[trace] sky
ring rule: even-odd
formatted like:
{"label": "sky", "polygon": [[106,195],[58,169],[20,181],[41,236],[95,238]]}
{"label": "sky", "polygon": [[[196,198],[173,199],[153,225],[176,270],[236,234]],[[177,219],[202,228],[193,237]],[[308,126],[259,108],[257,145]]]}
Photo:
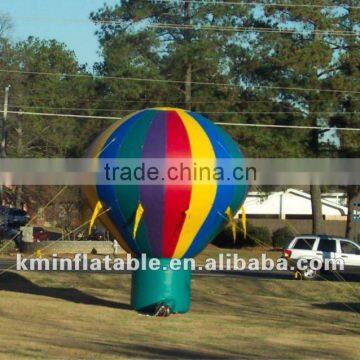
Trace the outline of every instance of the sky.
{"label": "sky", "polygon": [[[55,39],[66,44],[70,50],[75,51],[78,61],[82,64],[87,63],[90,69],[95,62],[99,60],[98,47],[98,43],[95,34],[96,27],[88,20],[90,12],[97,10],[106,2],[108,4],[114,4],[119,1],[113,0],[0,0],[0,13],[7,13],[12,19],[14,27],[10,35],[12,40],[16,41],[25,39],[29,36],[34,36],[44,39]],[[75,19],[81,21],[75,22],[65,22],[58,19]]]}

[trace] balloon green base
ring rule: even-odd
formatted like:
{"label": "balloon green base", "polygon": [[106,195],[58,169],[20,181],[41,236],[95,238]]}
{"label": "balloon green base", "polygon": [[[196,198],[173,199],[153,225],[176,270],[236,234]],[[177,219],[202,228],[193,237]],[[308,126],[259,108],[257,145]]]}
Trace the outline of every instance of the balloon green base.
{"label": "balloon green base", "polygon": [[185,270],[181,259],[181,265],[178,270],[171,270],[169,266],[171,259],[160,258],[160,267],[157,271],[149,269],[149,261],[147,261],[146,271],[140,268],[132,273],[131,305],[134,309],[141,312],[153,313],[159,304],[162,304],[169,307],[172,313],[185,313],[189,311],[190,305],[191,270]]}

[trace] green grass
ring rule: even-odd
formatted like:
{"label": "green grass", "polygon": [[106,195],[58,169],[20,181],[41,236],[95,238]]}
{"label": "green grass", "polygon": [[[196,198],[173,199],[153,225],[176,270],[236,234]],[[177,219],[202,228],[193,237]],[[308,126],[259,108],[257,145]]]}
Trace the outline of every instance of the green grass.
{"label": "green grass", "polygon": [[331,358],[358,359],[358,344],[360,332],[360,316],[347,307],[360,311],[359,304],[360,284],[319,281],[313,282],[302,282],[287,280],[259,280],[243,277],[216,277],[194,276],[192,282],[192,310],[186,315],[174,315],[169,318],[159,318],[141,315],[129,309],[130,275],[30,273],[25,276],[17,273],[6,273],[0,277],[0,315],[1,319],[0,358],[68,358],[109,359],[134,357],[139,358],[257,358],[296,359]]}

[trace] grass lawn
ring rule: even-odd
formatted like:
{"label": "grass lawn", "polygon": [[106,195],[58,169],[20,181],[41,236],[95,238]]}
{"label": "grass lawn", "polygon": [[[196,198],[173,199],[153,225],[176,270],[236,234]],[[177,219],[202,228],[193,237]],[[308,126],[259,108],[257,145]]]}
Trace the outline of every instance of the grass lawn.
{"label": "grass lawn", "polygon": [[[261,246],[250,248],[220,248],[210,243],[200,254],[196,256],[196,261],[197,265],[202,265],[207,258],[212,258],[218,260],[220,253],[224,254],[225,259],[226,254],[230,254],[237,253],[239,258],[242,258],[247,261],[251,258],[256,258],[261,259],[261,255],[264,253],[269,258],[276,260],[282,254],[278,251],[273,251],[269,248],[261,247]],[[16,254],[14,253],[11,255],[1,254],[0,259],[14,259]],[[98,258],[103,259],[105,255],[98,254],[96,255],[88,254],[88,259],[94,258]],[[73,258],[76,255],[72,254],[58,254],[59,257]],[[122,252],[121,254],[115,256],[121,258],[126,259],[126,253]],[[35,254],[24,254],[24,257],[30,258],[32,257],[36,257]],[[48,255],[44,255],[44,257],[47,257],[52,258]]]}
{"label": "grass lawn", "polygon": [[7,272],[0,277],[0,358],[31,358],[63,358],[114,359],[131,357],[142,358],[204,358],[208,359],[243,358],[306,359],[325,358],[357,359],[359,354],[360,312],[359,300],[360,284],[321,281],[305,282],[290,280],[265,280],[242,277],[216,277],[194,276],[192,282],[192,309],[188,314],[159,318],[141,315],[129,309],[130,275],[58,273],[29,273],[25,275]]}
{"label": "grass lawn", "polygon": [[204,262],[208,258],[214,258],[217,260],[220,253],[226,254],[232,254],[237,253],[239,258],[242,258],[247,261],[251,258],[256,258],[261,259],[262,254],[266,254],[266,258],[271,258],[274,260],[278,259],[281,254],[279,251],[271,251],[270,247],[268,248],[263,247],[259,246],[251,248],[220,248],[214,245],[210,244],[200,254],[196,256],[197,263],[200,264]]}

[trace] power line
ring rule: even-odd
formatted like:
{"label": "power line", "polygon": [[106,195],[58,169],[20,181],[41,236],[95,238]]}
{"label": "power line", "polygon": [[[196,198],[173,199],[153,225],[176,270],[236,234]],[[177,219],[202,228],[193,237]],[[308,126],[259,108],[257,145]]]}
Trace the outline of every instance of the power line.
{"label": "power line", "polygon": [[324,111],[312,112],[291,111],[270,111],[258,112],[254,111],[250,112],[211,112],[203,111],[204,113],[211,114],[230,114],[228,115],[234,114],[232,115],[241,114],[262,114],[266,115],[279,114],[289,114],[308,115],[312,115],[310,114],[319,115],[323,115],[321,114],[328,115],[357,115],[360,113],[356,112],[335,112],[337,111],[331,112]]}
{"label": "power line", "polygon": [[[297,4],[277,3],[273,3],[251,2],[244,2],[222,1],[211,1],[203,0],[205,1],[187,0],[183,0],[182,2],[194,3],[195,4],[226,5],[240,5],[238,6],[244,5],[253,6],[276,7],[298,7],[321,8],[336,8],[345,7],[351,9],[360,9],[360,6],[352,6],[345,4],[338,5],[314,4]],[[156,2],[173,3],[179,3],[179,1],[173,0],[155,0]]]}
{"label": "power line", "polygon": [[[19,105],[15,106],[8,106],[11,108],[15,108],[22,109],[22,108],[37,109],[63,110],[84,111],[93,111],[114,112],[116,111],[121,112],[128,112],[141,111],[138,109],[107,109],[87,108],[65,107],[59,107],[37,106],[24,106]],[[254,111],[211,111],[203,110],[201,111],[207,114],[230,114],[228,115],[235,114],[302,114],[305,112],[299,111],[262,111],[258,112]],[[360,114],[357,112],[352,112],[330,111],[316,111],[312,112],[306,112],[306,114],[342,114],[340,115],[347,114]]]}
{"label": "power line", "polygon": [[117,109],[91,108],[87,108],[67,107],[61,107],[41,106],[34,106],[16,105],[12,105],[14,106],[9,106],[10,108],[23,109],[42,109],[59,110],[63,110],[84,111],[94,111],[113,112],[117,111],[121,112],[134,111],[139,111],[135,109]]}
{"label": "power line", "polygon": [[257,127],[278,128],[282,128],[303,129],[311,129],[326,130],[330,130],[335,129],[333,130],[348,131],[360,131],[360,128],[342,128],[330,127],[310,126],[291,125],[287,125],[257,124],[252,124],[236,123],[216,122],[214,123],[218,125],[231,126],[236,126],[253,127]]}
{"label": "power line", "polygon": [[[236,104],[241,103],[273,103],[286,106],[293,105],[289,103],[290,101],[300,103],[304,102],[309,103],[316,103],[327,102],[330,100],[328,99],[308,100],[304,99],[295,100],[293,99],[275,100],[249,100],[219,99],[216,101],[191,101],[192,104],[214,104],[223,103],[223,102]],[[119,100],[101,99],[100,102],[114,103],[118,104],[127,103],[158,103],[163,104],[165,100],[161,99],[151,99],[141,98],[137,100]],[[33,96],[30,94],[26,94],[24,95],[13,95],[12,98],[16,98],[23,99],[27,96],[33,100],[41,100],[52,99],[48,96],[43,97]],[[181,100],[176,101],[166,101],[166,104],[185,104],[185,101]],[[360,100],[360,98],[352,98],[350,99],[339,99],[339,101],[347,101],[356,102]],[[94,100],[98,101],[100,97],[91,97],[89,98],[80,98],[83,100],[90,101]],[[15,105],[8,107],[29,107],[31,106],[25,105]],[[49,108],[48,106],[40,105],[45,108]],[[0,93],[0,97],[4,95],[4,93]],[[36,107],[41,107],[39,106],[33,106]]]}
{"label": "power line", "polygon": [[[203,110],[204,113],[209,114],[260,114],[304,114],[300,111],[265,111],[263,112],[251,111],[209,111]],[[306,114],[358,114],[358,112],[338,112],[320,111],[316,111],[314,112],[306,112]]]}
{"label": "power line", "polygon": [[[219,26],[207,25],[183,24],[165,23],[160,23],[158,24],[147,24],[143,26],[146,28],[159,28],[183,29],[213,31],[222,31],[245,32],[273,33],[294,34],[301,34],[305,33],[314,34],[320,34],[336,36],[359,36],[359,33],[354,31],[326,29],[304,30],[288,29],[276,29],[245,26],[241,27]],[[44,21],[54,23],[54,22],[67,23],[80,23],[89,22],[88,20],[76,19],[68,19],[32,17],[15,17],[19,19],[31,21]],[[123,23],[118,20],[94,20],[95,25],[120,25]]]}
{"label": "power line", "polygon": [[157,24],[148,24],[147,27],[152,28],[165,28],[180,29],[197,30],[220,31],[248,32],[271,33],[297,34],[307,33],[312,34],[320,34],[336,36],[356,36],[360,35],[356,32],[351,31],[335,30],[313,30],[279,29],[262,28],[252,27],[235,27],[198,25],[186,24],[176,24],[166,23],[162,24],[161,23]]}
{"label": "power line", "polygon": [[[130,77],[108,76],[101,75],[81,74],[68,73],[50,72],[24,71],[18,70],[0,69],[0,73],[12,73],[30,75],[56,76],[61,77],[87,78],[91,78],[102,79],[132,81],[145,82],[162,83],[185,84],[187,81],[174,80],[162,79],[144,78]],[[331,89],[306,88],[296,87],[266,86],[268,85],[253,85],[249,88],[257,88],[272,89],[281,90],[304,91],[329,92],[334,93],[349,93],[360,94],[360,91],[347,90]],[[235,88],[241,87],[240,85],[224,83],[208,82],[203,82],[193,81],[189,83],[194,85],[213,86],[221,86]]]}
{"label": "power line", "polygon": [[[8,114],[27,115],[45,116],[52,117],[64,117],[83,118],[100,119],[119,120],[120,118],[121,117],[116,117],[89,115],[69,114],[60,114],[50,113],[40,112],[42,113],[37,112],[33,112],[13,111],[8,111]],[[0,111],[1,114],[4,111]]]}
{"label": "power line", "polygon": [[[343,128],[329,127],[312,126],[290,125],[255,124],[239,123],[215,122],[215,124],[225,126],[239,126],[250,127],[279,128],[302,129],[311,129],[328,130],[332,129],[342,131],[360,131],[360,128],[349,128],[341,127]],[[85,118],[100,119],[119,120],[120,117],[96,116],[87,115],[69,114],[42,113],[34,112],[10,111],[8,111],[9,114],[26,115],[44,116],[51,117],[62,117]],[[0,113],[4,113],[1,110]]]}

